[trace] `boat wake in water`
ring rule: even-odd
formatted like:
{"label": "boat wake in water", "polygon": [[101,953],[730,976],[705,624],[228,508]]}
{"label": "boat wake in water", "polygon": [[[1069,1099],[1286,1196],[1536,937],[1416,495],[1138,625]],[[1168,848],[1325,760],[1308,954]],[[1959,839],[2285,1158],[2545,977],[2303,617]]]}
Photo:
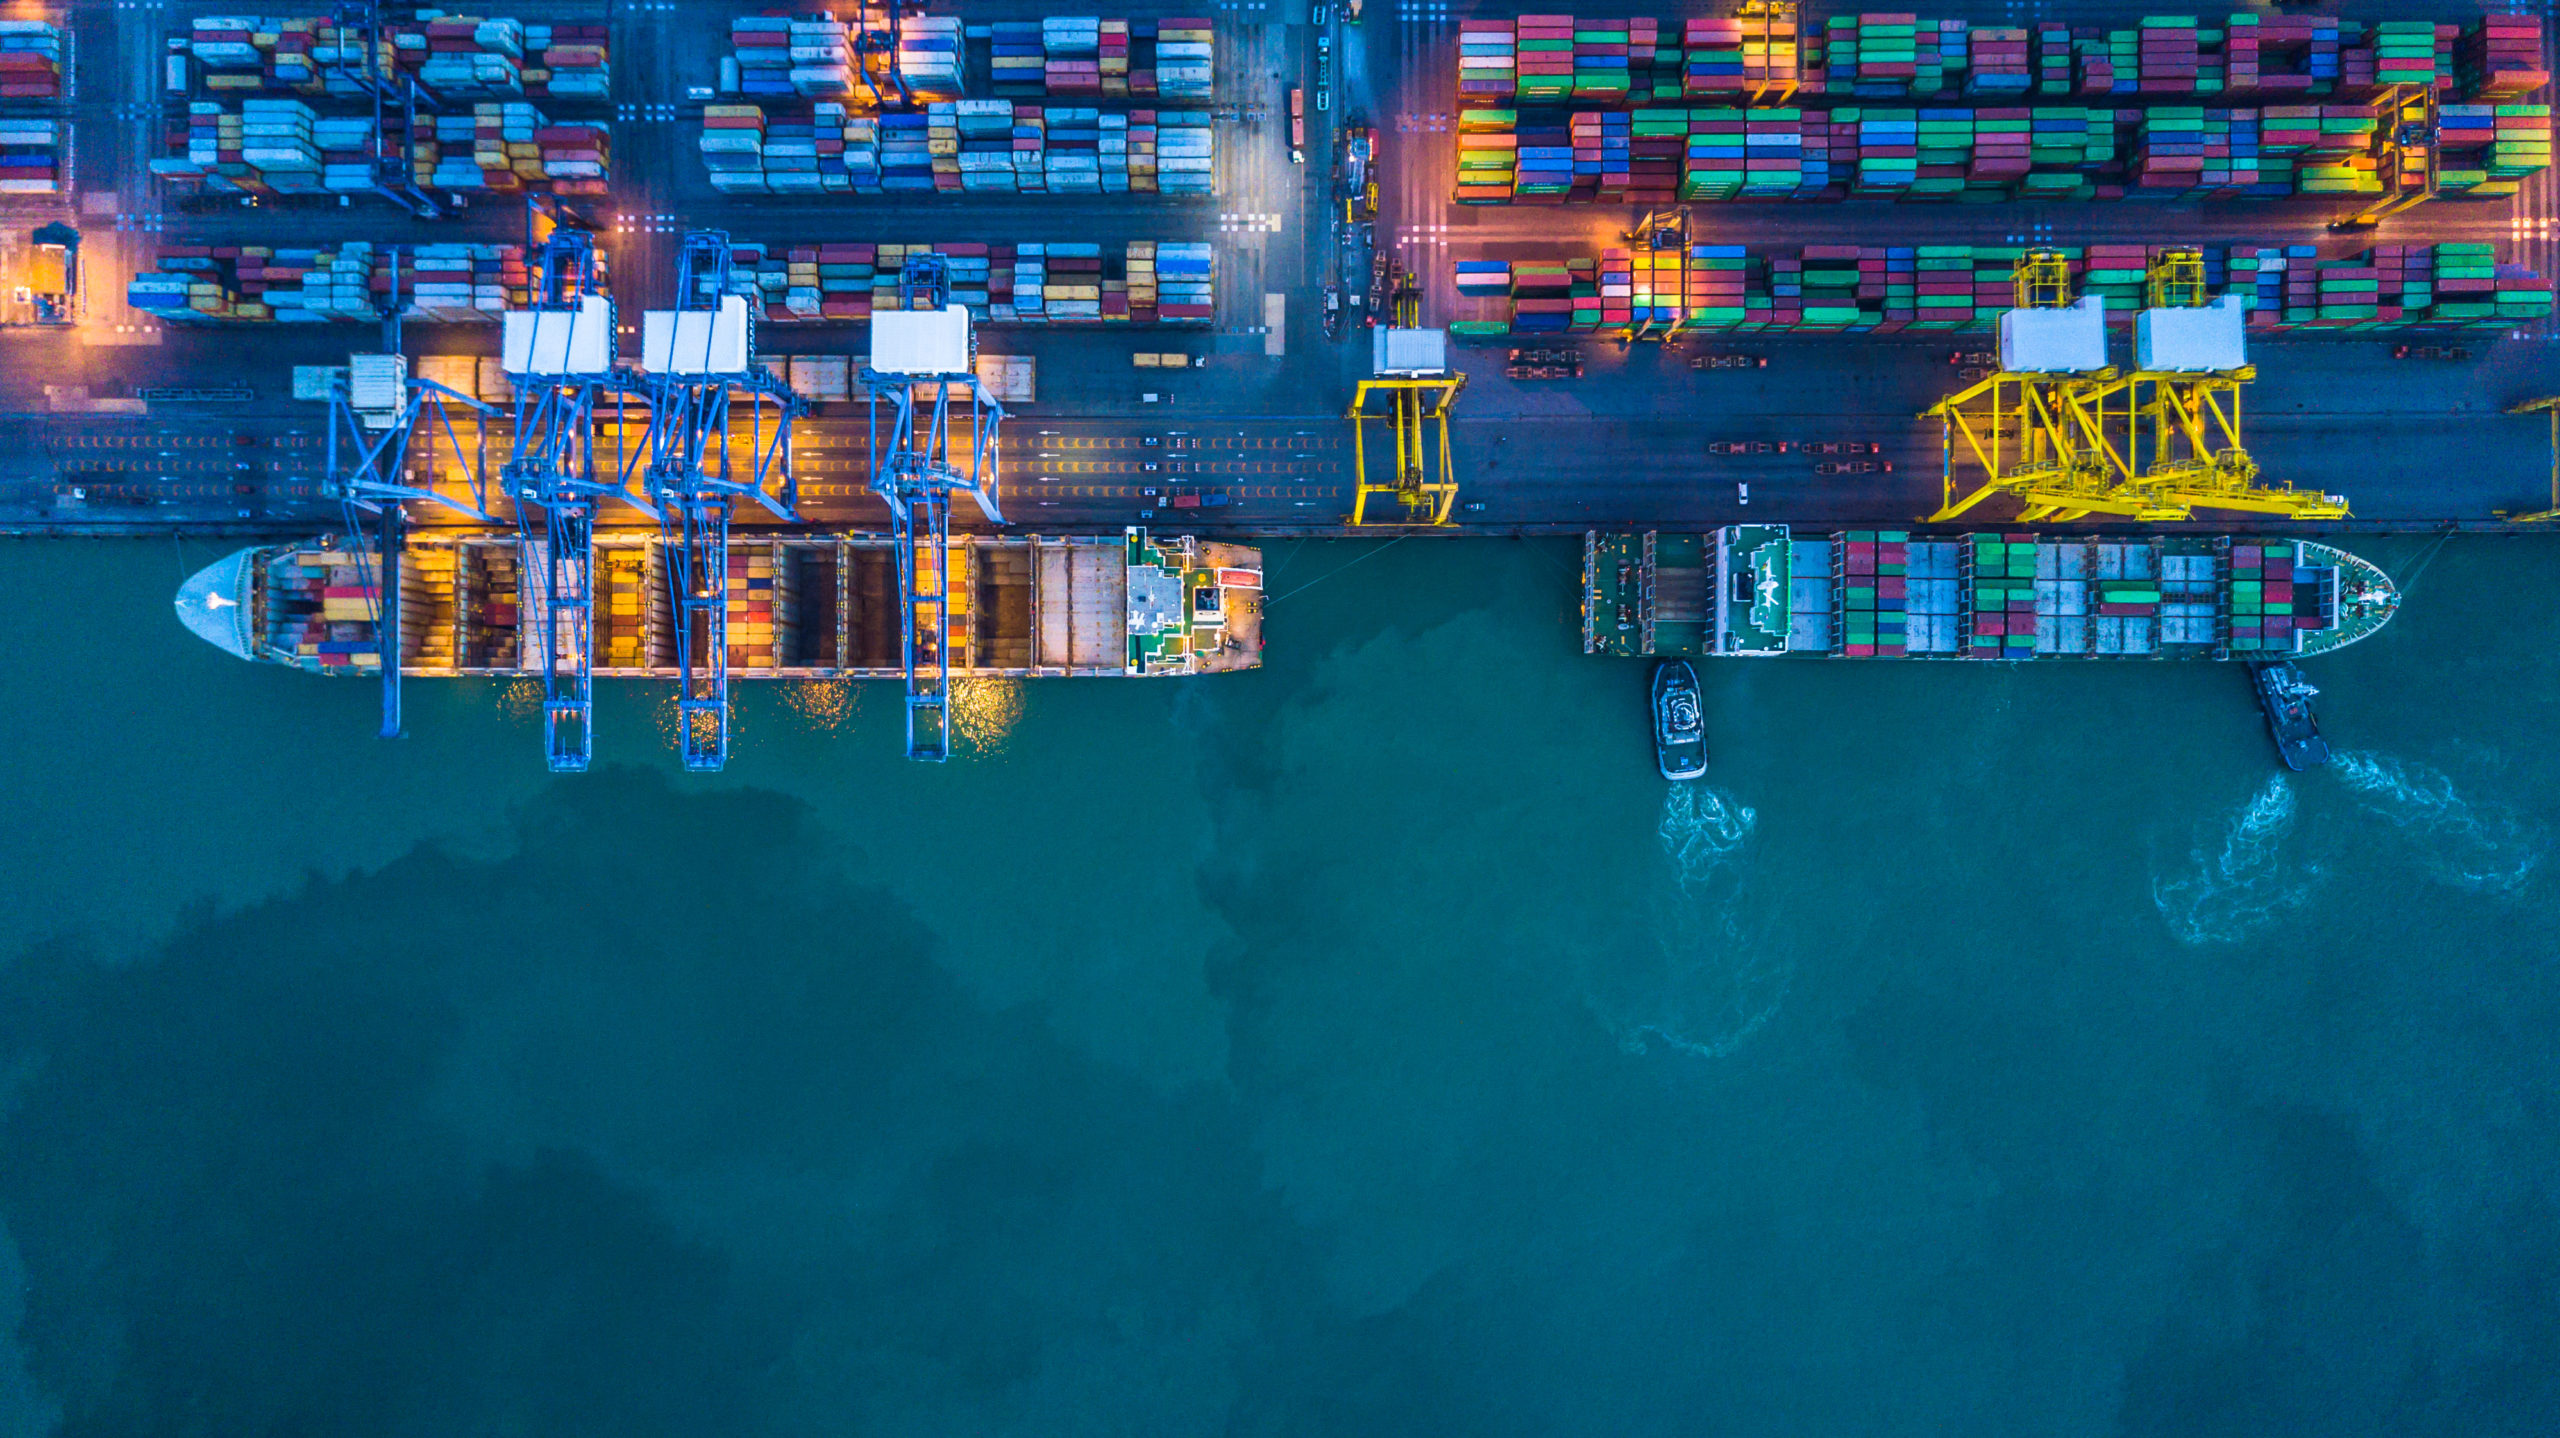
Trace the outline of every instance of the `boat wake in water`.
{"label": "boat wake in water", "polygon": [[2426,873],[2449,886],[2470,892],[2512,893],[2522,888],[2539,861],[2544,835],[2538,825],[2502,803],[2466,801],[2447,775],[2429,765],[2362,753],[2340,753],[2333,758],[2332,771],[2349,786],[2362,806],[2402,830],[2420,852]]}
{"label": "boat wake in water", "polygon": [[2235,943],[2307,901],[2320,877],[2320,869],[2307,863],[2294,871],[2285,860],[2283,845],[2295,825],[2297,798],[2286,778],[2275,775],[2222,826],[2218,847],[2210,822],[2202,828],[2190,853],[2191,869],[2175,877],[2154,877],[2152,898],[2175,938],[2192,945]]}
{"label": "boat wake in water", "polygon": [[1746,932],[1741,899],[1748,875],[1741,862],[1756,824],[1756,812],[1702,781],[1683,781],[1668,785],[1657,832],[1674,884],[1656,907],[1652,964],[1625,965],[1615,985],[1620,1001],[1597,1003],[1627,1053],[1646,1054],[1656,1042],[1698,1057],[1719,1058],[1730,1054],[1773,1017],[1792,982],[1794,963],[1771,943],[1767,932]]}

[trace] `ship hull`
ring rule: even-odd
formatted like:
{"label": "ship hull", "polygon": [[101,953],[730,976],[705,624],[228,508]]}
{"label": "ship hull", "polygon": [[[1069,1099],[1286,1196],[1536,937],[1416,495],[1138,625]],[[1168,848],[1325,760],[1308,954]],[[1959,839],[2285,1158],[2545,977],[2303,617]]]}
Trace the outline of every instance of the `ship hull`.
{"label": "ship hull", "polygon": [[[541,540],[505,531],[412,531],[393,570],[399,592],[384,596],[371,554],[322,541],[241,550],[189,579],[178,596],[178,617],[194,632],[237,656],[325,674],[379,676],[385,604],[395,605],[403,677],[543,677],[542,633],[552,629],[565,667],[577,648],[566,609],[529,577],[548,573]],[[952,644],[941,658],[951,678],[1166,677],[1258,668],[1261,648],[1260,554],[1255,548],[1130,531],[1120,536],[955,535],[943,566],[916,570],[947,575]],[[733,535],[729,545],[726,672],[734,680],[902,679],[906,673],[897,546],[884,535]],[[591,580],[590,671],[598,678],[678,679],[665,548],[652,530],[599,532]]]}
{"label": "ship hull", "polygon": [[2335,547],[2280,536],[2212,535],[2057,536],[2010,532],[1936,535],[1894,531],[1795,532],[1785,525],[1736,525],[1706,533],[1590,533],[1585,540],[1583,613],[1585,652],[1630,656],[1729,658],[1804,658],[1989,662],[2107,660],[2271,661],[2319,656],[2372,636],[2397,612],[2398,591],[2379,567]]}

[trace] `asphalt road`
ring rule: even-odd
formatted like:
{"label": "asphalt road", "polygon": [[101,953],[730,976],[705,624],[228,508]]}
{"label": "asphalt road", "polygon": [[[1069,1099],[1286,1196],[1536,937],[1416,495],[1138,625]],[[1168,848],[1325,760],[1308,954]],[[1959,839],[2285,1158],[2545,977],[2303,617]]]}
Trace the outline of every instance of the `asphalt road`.
{"label": "asphalt road", "polygon": [[[1427,323],[1482,316],[1449,286],[1450,260],[1525,248],[1591,254],[1632,219],[1624,208],[1465,208],[1451,202],[1455,22],[1518,11],[1455,0],[1374,0],[1362,26],[1330,18],[1332,91],[1311,107],[1306,165],[1288,156],[1286,89],[1316,80],[1317,36],[1306,0],[1200,0],[1141,13],[1212,13],[1219,26],[1220,191],[1215,197],[739,199],[711,190],[693,143],[700,104],[679,97],[710,78],[729,4],[612,5],[615,74],[615,195],[594,207],[627,321],[670,289],[676,237],[688,227],[722,227],[743,241],[1207,238],[1219,246],[1219,312],[1207,328],[1092,332],[989,329],[981,347],[1039,359],[1040,395],[1009,421],[999,462],[1015,526],[1091,529],[1141,521],[1209,530],[1327,528],[1348,513],[1352,433],[1341,412],[1367,362],[1365,331],[1328,342],[1316,319],[1335,250],[1325,168],[1338,124],[1374,122],[1381,142],[1379,241],[1427,278]],[[8,230],[68,217],[84,228],[89,321],[75,332],[0,329],[0,527],[331,523],[320,407],[287,399],[293,364],[336,363],[379,338],[360,324],[163,330],[122,305],[123,280],[160,243],[363,237],[376,240],[520,239],[521,211],[490,203],[420,222],[380,204],[186,208],[163,197],[142,170],[170,113],[155,76],[173,11],[90,0],[73,6],[74,195],[0,206]],[[1914,416],[1959,381],[1946,355],[1988,337],[1706,340],[1675,350],[1583,340],[1583,379],[1510,382],[1500,347],[1457,351],[1470,380],[1452,429],[1470,524],[1497,529],[1718,522],[1738,517],[1865,525],[1907,524],[1939,500],[1938,429]],[[2545,423],[2498,411],[2553,388],[2551,334],[2471,339],[2468,364],[2393,361],[2385,340],[2302,337],[2258,343],[2248,435],[2270,475],[2352,497],[2360,520],[2378,524],[2489,523],[2497,510],[2544,505],[2550,462]],[[2328,236],[2329,206],[2293,201],[2178,205],[1735,205],[1704,212],[1717,237],[1757,244],[2246,238],[2348,251],[2372,241]],[[831,405],[801,423],[795,453],[809,523],[876,524],[858,407]],[[2383,242],[2495,238],[2509,259],[2554,272],[2554,185],[2546,172],[2512,205],[2436,205],[2389,223]],[[758,339],[765,354],[862,352],[862,327],[766,324]],[[494,353],[494,327],[409,324],[411,354]],[[1820,476],[1803,443],[1874,442],[1891,473]],[[133,416],[95,413],[91,402],[182,386],[247,389],[249,400],[153,402]],[[1697,372],[1691,354],[1735,351],[1769,357],[1767,369]],[[2037,18],[2120,19],[2132,8],[2041,4]],[[1048,7],[995,0],[967,7],[972,20],[1040,16]],[[1272,357],[1262,327],[1266,294],[1282,296],[1287,318]],[[1931,11],[2015,23],[2015,6],[1974,4]],[[1135,369],[1139,350],[1197,358],[1190,370]],[[2361,17],[2437,14],[2440,7],[2395,3],[2351,7]],[[592,16],[592,7],[506,6],[531,18]],[[1161,440],[1235,440],[1178,457]],[[507,424],[491,425],[490,454],[504,454]]]}

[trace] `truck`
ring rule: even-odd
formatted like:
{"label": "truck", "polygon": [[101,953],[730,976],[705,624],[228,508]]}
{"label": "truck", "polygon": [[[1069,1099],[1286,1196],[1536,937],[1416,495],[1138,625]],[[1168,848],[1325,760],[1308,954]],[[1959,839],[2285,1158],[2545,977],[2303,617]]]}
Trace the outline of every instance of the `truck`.
{"label": "truck", "polygon": [[33,246],[28,267],[27,299],[33,309],[36,324],[66,327],[77,323],[79,316],[79,233],[71,227],[57,222],[37,229],[31,237]]}
{"label": "truck", "polygon": [[1373,219],[1376,214],[1377,188],[1373,171],[1376,131],[1363,124],[1354,124],[1344,129],[1336,170],[1338,193],[1345,200],[1345,218],[1354,221]]}
{"label": "truck", "polygon": [[1305,92],[1303,87],[1292,87],[1289,94],[1290,132],[1291,158],[1293,163],[1303,164],[1306,131],[1305,112]]}

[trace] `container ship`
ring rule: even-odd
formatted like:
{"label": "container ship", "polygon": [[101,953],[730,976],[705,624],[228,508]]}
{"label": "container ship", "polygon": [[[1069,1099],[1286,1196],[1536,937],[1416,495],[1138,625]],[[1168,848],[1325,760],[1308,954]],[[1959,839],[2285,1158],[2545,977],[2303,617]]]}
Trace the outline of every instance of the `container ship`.
{"label": "container ship", "polygon": [[1746,523],[1699,534],[1589,532],[1585,537],[1583,622],[1585,652],[1626,656],[1905,658],[1979,661],[2082,658],[2270,661],[2318,656],[2367,637],[2388,622],[2399,604],[2398,590],[2381,568],[2335,547],[2281,537],[2183,534],[2116,538],[2005,532],[1934,535],[1874,529],[1797,534],[1786,525]]}
{"label": "container ship", "polygon": [[[1261,554],[1254,548],[1130,530],[1117,536],[968,535],[949,540],[950,675],[954,677],[1170,676],[1250,669],[1260,665]],[[885,535],[794,535],[787,537],[732,536],[728,549],[728,673],[735,679],[896,679],[904,674],[896,544]],[[380,674],[380,593],[372,554],[322,541],[241,549],[187,579],[175,599],[178,616],[190,631],[234,656],[327,674]],[[514,532],[424,532],[408,537],[396,568],[400,673],[418,677],[539,677],[544,670],[539,642],[542,595],[521,585],[540,559]],[[676,647],[663,543],[651,530],[597,534],[594,582],[594,673],[602,677],[677,678]]]}

